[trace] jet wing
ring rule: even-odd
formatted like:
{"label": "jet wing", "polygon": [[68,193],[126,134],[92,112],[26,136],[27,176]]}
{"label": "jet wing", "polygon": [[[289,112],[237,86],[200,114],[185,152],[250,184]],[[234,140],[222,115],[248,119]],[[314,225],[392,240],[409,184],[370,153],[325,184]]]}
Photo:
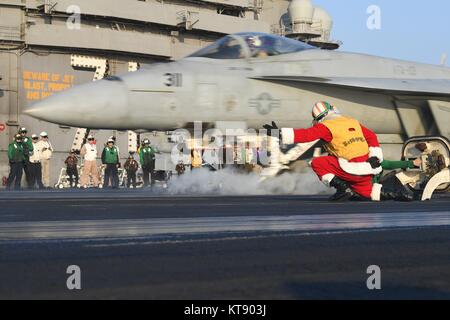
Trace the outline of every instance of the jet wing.
{"label": "jet wing", "polygon": [[391,95],[398,95],[440,97],[450,98],[450,79],[405,79],[383,78],[362,78],[340,77],[314,77],[292,76],[258,76],[251,79],[270,81],[280,81],[294,83],[302,83],[326,85],[354,89],[364,91],[380,93]]}

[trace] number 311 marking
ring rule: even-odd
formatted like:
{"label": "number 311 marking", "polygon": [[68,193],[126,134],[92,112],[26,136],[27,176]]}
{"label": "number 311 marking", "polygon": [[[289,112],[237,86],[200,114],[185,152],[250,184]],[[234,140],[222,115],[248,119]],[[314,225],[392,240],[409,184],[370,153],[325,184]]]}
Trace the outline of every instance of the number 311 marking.
{"label": "number 311 marking", "polygon": [[164,84],[169,87],[181,87],[182,85],[182,74],[180,73],[166,73],[165,75],[164,73],[165,80]]}

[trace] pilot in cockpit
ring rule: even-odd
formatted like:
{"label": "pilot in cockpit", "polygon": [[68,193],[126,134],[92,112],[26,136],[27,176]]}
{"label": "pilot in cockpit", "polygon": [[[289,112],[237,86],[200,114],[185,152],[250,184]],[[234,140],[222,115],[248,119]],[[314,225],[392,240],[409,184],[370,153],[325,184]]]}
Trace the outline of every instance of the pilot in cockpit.
{"label": "pilot in cockpit", "polygon": [[264,46],[264,42],[261,36],[257,35],[252,35],[246,39],[251,55],[251,57],[256,58],[265,58],[269,56],[269,54],[266,47]]}
{"label": "pilot in cockpit", "polygon": [[251,58],[262,59],[283,54],[293,53],[315,48],[302,42],[287,38],[273,35],[258,33],[239,33],[234,35],[229,35],[202,49],[190,55],[189,57],[197,57],[215,59],[240,59]]}

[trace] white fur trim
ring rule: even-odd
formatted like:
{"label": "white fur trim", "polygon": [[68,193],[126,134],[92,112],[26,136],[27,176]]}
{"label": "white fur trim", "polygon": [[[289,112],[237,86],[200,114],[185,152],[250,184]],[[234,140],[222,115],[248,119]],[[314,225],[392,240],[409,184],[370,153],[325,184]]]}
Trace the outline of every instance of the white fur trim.
{"label": "white fur trim", "polygon": [[384,159],[383,156],[383,152],[381,148],[379,147],[369,147],[369,158],[373,157],[377,157],[380,161],[381,163]]}
{"label": "white fur trim", "polygon": [[345,159],[339,158],[338,161],[341,168],[346,172],[353,175],[363,176],[364,175],[377,175],[381,173],[382,172],[382,168],[381,166],[375,169],[373,169],[369,162],[349,162],[349,161]]}
{"label": "white fur trim", "polygon": [[281,130],[282,142],[283,144],[288,145],[294,144],[294,129],[290,128],[282,128]]}
{"label": "white fur trim", "polygon": [[327,174],[323,176],[322,177],[321,181],[328,187],[330,187],[330,182],[334,179],[335,175],[333,174]]}
{"label": "white fur trim", "polygon": [[382,173],[383,171],[383,169],[380,165],[380,167],[373,169],[372,167],[373,175],[378,175]]}
{"label": "white fur trim", "polygon": [[372,189],[371,196],[372,201],[377,201],[377,202],[381,201],[381,193],[382,185],[380,184],[374,184]]}

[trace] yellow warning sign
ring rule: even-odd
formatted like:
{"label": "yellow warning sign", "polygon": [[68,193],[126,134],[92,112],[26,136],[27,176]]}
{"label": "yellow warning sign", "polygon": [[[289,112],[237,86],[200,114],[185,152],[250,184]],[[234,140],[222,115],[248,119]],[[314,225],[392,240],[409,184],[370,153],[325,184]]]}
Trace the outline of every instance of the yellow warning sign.
{"label": "yellow warning sign", "polygon": [[48,97],[55,93],[63,91],[73,87],[75,78],[73,75],[67,74],[53,73],[43,72],[23,71],[23,86],[25,90],[26,95],[26,99],[30,101],[40,100]]}

